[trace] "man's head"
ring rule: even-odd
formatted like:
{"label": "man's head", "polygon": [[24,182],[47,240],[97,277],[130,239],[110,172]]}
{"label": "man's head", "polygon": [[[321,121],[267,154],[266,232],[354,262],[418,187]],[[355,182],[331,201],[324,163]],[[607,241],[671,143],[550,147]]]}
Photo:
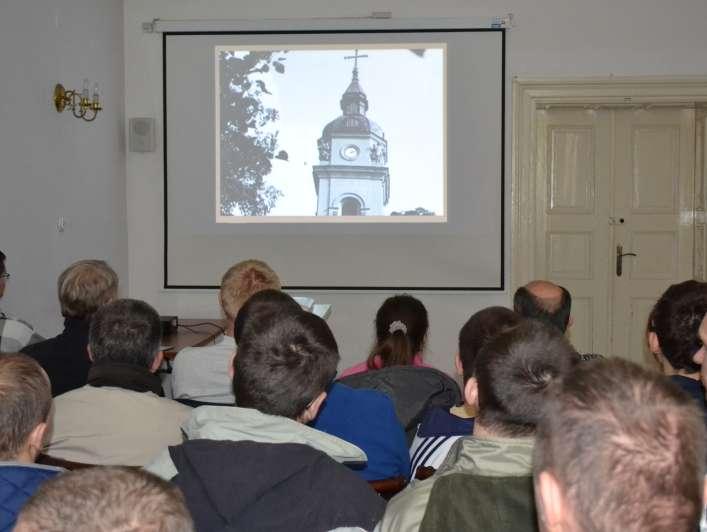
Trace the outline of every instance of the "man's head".
{"label": "man's head", "polygon": [[[648,328],[648,341],[651,352],[655,354],[663,369],[668,371],[673,370],[680,372],[693,373],[698,372],[700,368],[693,358],[702,346],[698,336],[698,331],[702,320],[707,310],[707,283],[690,280],[678,284],[671,285],[664,293],[653,308],[649,317]],[[666,361],[670,368],[665,368]]]}
{"label": "man's head", "polygon": [[119,299],[100,308],[92,317],[89,333],[89,351],[94,364],[109,362],[128,364],[147,368],[155,372],[161,362],[160,342],[161,336],[161,327],[158,313],[148,304],[142,301],[131,299]]}
{"label": "man's head", "polygon": [[564,333],[571,324],[571,294],[564,288],[548,281],[537,280],[531,282],[517,290],[514,296],[514,310],[522,316],[526,318],[536,319],[555,326]]}
{"label": "man's head", "polygon": [[233,379],[233,388],[238,407],[254,408],[266,414],[277,415],[305,422],[313,420],[326,396],[325,389],[335,376],[339,358],[337,344],[326,322],[316,315],[303,311],[285,310],[277,313],[266,315],[264,319],[251,320],[245,327],[238,346]]}
{"label": "man's head", "polygon": [[300,306],[291,296],[280,290],[272,289],[265,289],[251,296],[239,310],[234,323],[234,337],[237,344],[240,343],[240,339],[247,324],[252,322],[255,319],[262,319],[266,315],[284,311],[288,311],[297,312],[302,310]]}
{"label": "man's head", "polygon": [[614,359],[579,365],[557,386],[548,402],[537,432],[534,462],[535,487],[541,524],[548,532],[568,532],[594,530],[624,532],[667,532],[696,530],[702,507],[705,447],[705,430],[703,417],[691,399],[663,376],[648,371],[630,362]]}
{"label": "man's head", "polygon": [[83,319],[89,317],[103,305],[112,301],[117,297],[118,285],[118,277],[114,270],[105,262],[101,260],[81,260],[74,263],[61,273],[58,279],[58,295],[61,307],[62,317]]}
{"label": "man's head", "polygon": [[0,358],[0,428],[0,460],[7,461],[33,462],[41,450],[52,401],[50,382],[46,374],[36,361],[24,354],[2,354]]}
{"label": "man's head", "polygon": [[517,313],[505,307],[493,306],[481,310],[472,315],[460,330],[458,341],[458,365],[457,369],[462,376],[465,384],[474,374],[474,365],[479,351],[486,343],[499,334],[517,325],[522,321],[522,317]]}
{"label": "man's head", "polygon": [[7,276],[7,272],[5,263],[6,259],[6,255],[0,250],[0,298],[3,297],[6,285]]}
{"label": "man's head", "polygon": [[262,290],[268,289],[281,290],[281,284],[278,276],[264,261],[250,259],[235,264],[223,275],[219,295],[219,300],[224,313],[229,322],[233,322],[241,306],[253,295]]}
{"label": "man's head", "polygon": [[477,356],[474,375],[469,381],[468,402],[478,405],[477,423],[487,432],[497,436],[516,437],[532,435],[544,408],[551,384],[566,374],[578,361],[578,356],[570,344],[556,328],[535,320],[526,320],[518,325],[498,335],[483,346]]}
{"label": "man's head", "polygon": [[21,532],[175,532],[194,532],[194,525],[181,493],[175,486],[145,471],[119,467],[95,467],[61,474],[43,483],[21,510],[15,530]]}

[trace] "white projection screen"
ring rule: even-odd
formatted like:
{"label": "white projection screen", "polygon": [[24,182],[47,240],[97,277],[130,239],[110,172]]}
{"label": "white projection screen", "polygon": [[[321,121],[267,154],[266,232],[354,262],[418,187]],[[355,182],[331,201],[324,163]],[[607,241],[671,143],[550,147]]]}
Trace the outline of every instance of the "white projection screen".
{"label": "white projection screen", "polygon": [[164,32],[164,288],[210,288],[218,286],[221,274],[233,263],[250,258],[264,259],[277,271],[288,289],[475,290],[503,290],[505,30],[501,29],[432,29],[306,31]]}

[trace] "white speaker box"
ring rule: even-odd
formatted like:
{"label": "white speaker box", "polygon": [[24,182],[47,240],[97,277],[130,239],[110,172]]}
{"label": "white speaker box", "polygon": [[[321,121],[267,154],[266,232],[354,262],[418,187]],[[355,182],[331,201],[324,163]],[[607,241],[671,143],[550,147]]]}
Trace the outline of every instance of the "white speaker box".
{"label": "white speaker box", "polygon": [[155,119],[146,117],[129,118],[129,150],[132,152],[151,152],[155,151]]}

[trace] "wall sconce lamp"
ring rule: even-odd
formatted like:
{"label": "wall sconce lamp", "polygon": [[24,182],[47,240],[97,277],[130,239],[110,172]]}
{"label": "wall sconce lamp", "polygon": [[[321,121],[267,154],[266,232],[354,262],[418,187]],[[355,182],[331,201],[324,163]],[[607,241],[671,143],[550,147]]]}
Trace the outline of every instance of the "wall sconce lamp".
{"label": "wall sconce lamp", "polygon": [[92,99],[89,96],[89,80],[84,78],[82,91],[72,90],[66,90],[62,84],[55,84],[53,100],[56,110],[60,113],[67,109],[71,111],[74,117],[82,119],[89,122],[95,120],[98,113],[102,108],[99,97],[98,84],[94,82]]}

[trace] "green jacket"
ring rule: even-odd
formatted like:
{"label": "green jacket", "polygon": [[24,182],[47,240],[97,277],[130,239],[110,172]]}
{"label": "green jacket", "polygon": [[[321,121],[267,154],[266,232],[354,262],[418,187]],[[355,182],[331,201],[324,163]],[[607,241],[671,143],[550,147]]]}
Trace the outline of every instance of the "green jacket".
{"label": "green jacket", "polygon": [[[488,477],[522,477],[527,479],[532,476],[532,459],[534,440],[530,438],[477,438],[470,436],[458,440],[451,449],[447,457],[433,477],[422,481],[413,481],[408,487],[389,502],[383,518],[375,530],[382,532],[408,532],[420,530],[435,484],[442,478],[453,475],[457,478],[457,474],[469,474]],[[446,480],[440,487],[449,485]],[[486,511],[480,507],[478,511]],[[427,519],[433,519],[432,515]]]}

